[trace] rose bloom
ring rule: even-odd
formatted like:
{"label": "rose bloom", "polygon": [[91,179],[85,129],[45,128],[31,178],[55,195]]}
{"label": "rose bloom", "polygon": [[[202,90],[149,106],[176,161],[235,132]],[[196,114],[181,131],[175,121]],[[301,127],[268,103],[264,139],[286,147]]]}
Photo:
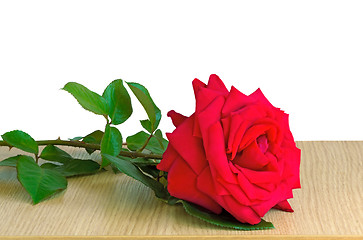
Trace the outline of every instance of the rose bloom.
{"label": "rose bloom", "polygon": [[172,196],[197,204],[217,214],[221,213],[222,207],[242,223],[257,224],[269,209],[274,208],[290,212],[294,211],[286,200],[293,197],[291,189],[300,188],[299,172],[300,160],[300,150],[296,146],[288,125],[288,115],[279,109],[274,107],[265,97],[259,89],[248,96],[240,92],[232,86],[229,92],[223,83],[217,75],[211,75],[207,86],[196,78],[193,82],[193,86],[196,100],[196,110],[190,117],[186,117],[171,110],[168,114],[176,128],[172,133],[168,133],[169,144],[157,169],[167,172],[168,190]]}

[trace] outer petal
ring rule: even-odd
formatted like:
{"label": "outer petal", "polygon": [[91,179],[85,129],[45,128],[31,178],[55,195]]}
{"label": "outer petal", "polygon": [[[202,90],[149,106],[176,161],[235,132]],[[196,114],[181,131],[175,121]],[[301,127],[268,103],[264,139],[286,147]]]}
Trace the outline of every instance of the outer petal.
{"label": "outer petal", "polygon": [[224,94],[228,94],[229,92],[227,88],[225,86],[221,79],[215,74],[211,74],[208,82],[208,86],[206,86],[210,89],[213,89],[217,91],[219,91]]}
{"label": "outer petal", "polygon": [[200,79],[195,78],[192,83],[195,96],[196,96],[199,91],[201,88],[205,88],[206,86],[206,84],[205,84],[199,80]]}
{"label": "outer petal", "polygon": [[294,212],[294,211],[291,207],[287,200],[283,200],[285,201],[282,201],[273,207],[273,208],[278,209],[284,211],[290,212]]}
{"label": "outer petal", "polygon": [[245,206],[240,204],[231,196],[224,196],[220,198],[218,202],[231,214],[238,220],[243,223],[258,224],[261,220],[261,216],[260,216],[250,207]]}
{"label": "outer petal", "polygon": [[163,159],[161,161],[157,166],[157,170],[158,169],[162,171],[168,172],[173,163],[179,156],[178,154],[173,147],[169,144],[166,150],[163,155]]}
{"label": "outer petal", "polygon": [[235,111],[239,110],[248,104],[249,104],[255,101],[255,99],[249,97],[239,91],[234,87],[232,86],[229,94],[226,99],[226,102],[224,106],[222,111],[222,115],[223,117],[228,115]]}
{"label": "outer petal", "polygon": [[168,190],[171,195],[176,197],[182,199],[192,202],[201,206],[215,213],[220,213],[221,208],[216,202],[206,195],[197,189],[197,176],[185,162],[179,157],[173,164],[170,169],[168,173]]}
{"label": "outer petal", "polygon": [[198,174],[207,166],[207,162],[204,151],[202,139],[193,136],[193,128],[195,120],[195,116],[193,115],[188,118],[173,131],[173,133],[166,134],[166,135],[170,142],[169,143],[176,151],[188,164],[195,173]]}
{"label": "outer petal", "polygon": [[275,108],[264,95],[259,87],[256,91],[249,95],[249,97],[253,98],[267,106],[274,108]]}
{"label": "outer petal", "polygon": [[173,110],[172,110],[167,113],[167,116],[171,118],[173,123],[175,127],[178,127],[181,123],[185,121],[187,117],[181,114],[176,112]]}

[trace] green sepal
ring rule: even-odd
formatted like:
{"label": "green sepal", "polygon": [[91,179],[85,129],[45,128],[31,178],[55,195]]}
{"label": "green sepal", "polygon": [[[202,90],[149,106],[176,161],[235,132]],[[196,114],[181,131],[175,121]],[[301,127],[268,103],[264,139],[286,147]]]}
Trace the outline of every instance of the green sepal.
{"label": "green sepal", "polygon": [[73,95],[81,106],[85,109],[99,115],[102,115],[107,116],[108,114],[108,104],[105,98],[94,92],[90,90],[84,86],[78,83],[74,82],[68,82],[62,89],[66,91]]}
{"label": "green sepal", "polygon": [[50,169],[44,169],[37,165],[33,158],[23,155],[18,158],[17,165],[17,176],[19,181],[25,189],[30,195],[32,199],[34,204],[36,204],[43,200],[60,191],[65,189],[67,186],[67,182],[66,178],[57,172]]}
{"label": "green sepal", "polygon": [[220,214],[215,214],[199,206],[184,200],[182,202],[184,208],[187,213],[202,220],[215,225],[222,227],[230,228],[247,231],[254,230],[272,229],[274,228],[273,224],[262,219],[260,223],[253,225],[245,223],[242,223],[237,220],[231,215],[228,212],[224,211]]}
{"label": "green sepal", "polygon": [[20,130],[13,130],[2,135],[3,140],[12,146],[22,150],[26,152],[37,154],[38,154],[38,145],[34,139],[28,134]]}

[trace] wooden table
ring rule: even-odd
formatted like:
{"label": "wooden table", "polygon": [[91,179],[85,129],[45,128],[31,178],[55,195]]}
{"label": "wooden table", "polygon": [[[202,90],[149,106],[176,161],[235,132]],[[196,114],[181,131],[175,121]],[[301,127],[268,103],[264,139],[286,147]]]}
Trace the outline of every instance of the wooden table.
{"label": "wooden table", "polygon": [[[0,167],[0,239],[172,239],[261,239],[314,239],[319,238],[328,239],[337,238],[342,239],[363,238],[363,142],[355,141],[344,141],[334,142],[324,141],[322,142],[298,142],[298,147],[302,149],[301,177],[302,189],[294,190],[294,198],[289,201],[296,212],[290,213],[274,210],[269,211],[264,218],[275,225],[275,229],[248,232],[221,228],[201,221],[187,214],[181,206],[170,206],[156,199],[151,191],[139,183],[122,174],[115,175],[110,171],[91,176],[78,177],[69,179],[68,189],[54,197],[33,207],[30,197],[16,180],[16,171],[11,167]],[[14,149],[10,151],[7,147],[0,147],[0,159],[20,153]],[[87,153],[83,150],[67,147],[66,150],[76,157],[87,158]],[[95,159],[100,159],[98,152],[90,156]]]}

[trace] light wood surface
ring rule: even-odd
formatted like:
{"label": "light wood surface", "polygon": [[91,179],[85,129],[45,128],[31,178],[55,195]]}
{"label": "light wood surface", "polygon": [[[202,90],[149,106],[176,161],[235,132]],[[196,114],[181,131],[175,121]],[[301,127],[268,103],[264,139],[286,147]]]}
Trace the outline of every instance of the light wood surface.
{"label": "light wood surface", "polygon": [[[91,176],[78,177],[69,179],[69,184],[67,190],[48,200],[32,206],[30,197],[16,180],[16,173],[14,169],[9,167],[0,167],[0,239],[174,239],[236,239],[240,238],[253,239],[313,239],[317,238],[328,239],[340,239],[363,238],[363,142],[346,141],[332,142],[297,142],[298,147],[302,149],[301,176],[302,189],[294,190],[294,198],[289,201],[296,212],[288,213],[276,210],[270,210],[263,218],[274,223],[275,229],[248,232],[221,228],[201,221],[187,214],[181,206],[170,206],[156,199],[151,191],[140,183],[122,174],[115,175],[110,171]],[[90,158],[84,150],[68,147],[63,147],[73,156],[83,158]],[[14,149],[10,150],[6,147],[0,147],[0,160],[21,152]],[[100,159],[97,152],[90,157],[94,159]]]}

